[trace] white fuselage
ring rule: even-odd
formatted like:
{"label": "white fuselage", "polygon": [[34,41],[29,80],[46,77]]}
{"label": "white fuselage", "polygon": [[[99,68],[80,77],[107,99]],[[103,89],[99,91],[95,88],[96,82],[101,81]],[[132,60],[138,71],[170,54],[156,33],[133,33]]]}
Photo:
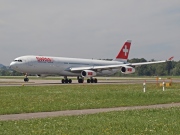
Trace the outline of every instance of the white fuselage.
{"label": "white fuselage", "polygon": [[[17,71],[23,73],[33,74],[42,75],[51,75],[70,76],[80,76],[81,74],[81,72],[72,72],[71,73],[70,68],[79,67],[86,67],[101,66],[116,65],[123,64],[123,62],[113,61],[98,60],[90,59],[69,58],[61,57],[40,56],[39,56],[24,56],[16,58],[10,65],[11,67],[12,68]],[[99,76],[112,75],[120,70],[120,68],[118,69],[114,69],[102,70],[97,72],[97,76]]]}

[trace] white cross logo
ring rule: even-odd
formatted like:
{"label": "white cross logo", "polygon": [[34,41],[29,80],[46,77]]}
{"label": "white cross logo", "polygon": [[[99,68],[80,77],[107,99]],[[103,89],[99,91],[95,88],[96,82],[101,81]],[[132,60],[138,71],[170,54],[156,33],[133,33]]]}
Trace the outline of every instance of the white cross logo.
{"label": "white cross logo", "polygon": [[130,51],[126,48],[128,47],[126,45],[124,49],[123,50],[123,51],[125,54],[126,57],[128,55],[126,54]]}

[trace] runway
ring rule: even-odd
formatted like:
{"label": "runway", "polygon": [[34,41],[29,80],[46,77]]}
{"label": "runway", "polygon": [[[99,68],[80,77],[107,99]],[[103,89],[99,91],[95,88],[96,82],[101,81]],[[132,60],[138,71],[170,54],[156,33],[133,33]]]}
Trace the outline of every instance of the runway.
{"label": "runway", "polygon": [[147,78],[122,78],[122,80],[119,76],[119,78],[98,78],[98,83],[87,83],[86,80],[82,84],[80,83],[75,79],[73,79],[71,84],[62,84],[60,78],[59,80],[57,79],[30,79],[30,81],[28,82],[24,82],[23,79],[0,79],[0,86],[32,86],[43,86],[60,85],[92,85],[109,84],[141,84],[145,82],[148,83],[155,83],[153,84],[162,83],[164,81],[168,83],[172,81],[172,83],[180,83],[180,79],[175,79],[169,80],[171,79],[166,79],[158,80],[158,83],[157,80],[154,78],[149,79]]}

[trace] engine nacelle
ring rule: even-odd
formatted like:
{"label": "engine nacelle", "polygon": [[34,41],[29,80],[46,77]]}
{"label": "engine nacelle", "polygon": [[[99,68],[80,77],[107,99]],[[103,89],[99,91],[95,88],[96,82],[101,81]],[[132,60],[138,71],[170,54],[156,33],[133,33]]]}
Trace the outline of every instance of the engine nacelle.
{"label": "engine nacelle", "polygon": [[97,73],[91,70],[84,70],[81,72],[81,76],[84,77],[92,77],[96,76]]}
{"label": "engine nacelle", "polygon": [[135,72],[135,68],[129,66],[125,66],[121,68],[121,73],[126,74],[130,74]]}

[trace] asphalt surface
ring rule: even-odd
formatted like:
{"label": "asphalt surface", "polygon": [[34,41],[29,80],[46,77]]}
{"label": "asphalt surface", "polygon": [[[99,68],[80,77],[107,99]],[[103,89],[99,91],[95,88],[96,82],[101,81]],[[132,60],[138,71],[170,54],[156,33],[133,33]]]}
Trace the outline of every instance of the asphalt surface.
{"label": "asphalt surface", "polygon": [[[70,84],[62,84],[60,78],[58,81],[57,79],[55,80],[36,79],[30,79],[30,81],[25,83],[23,80],[24,79],[0,79],[0,86],[23,86],[21,85],[30,86],[41,86],[58,85],[82,85],[87,84],[85,79],[84,84],[79,84],[77,80],[72,80],[72,83]],[[106,84],[141,84],[145,82],[148,83],[157,83],[157,80],[155,79],[148,79],[144,78],[136,79],[115,79],[117,78],[110,79],[106,78],[108,79],[98,79],[98,83],[93,83],[93,85]],[[165,80],[159,80],[158,83],[162,83],[163,81],[167,82],[171,82],[171,80],[167,79],[163,79]],[[180,83],[180,79],[173,79],[172,82],[176,83]]]}

